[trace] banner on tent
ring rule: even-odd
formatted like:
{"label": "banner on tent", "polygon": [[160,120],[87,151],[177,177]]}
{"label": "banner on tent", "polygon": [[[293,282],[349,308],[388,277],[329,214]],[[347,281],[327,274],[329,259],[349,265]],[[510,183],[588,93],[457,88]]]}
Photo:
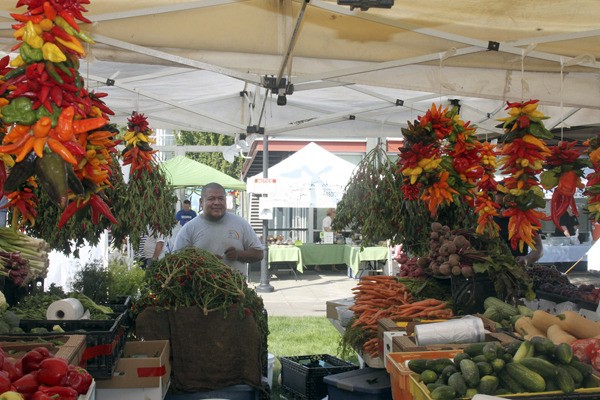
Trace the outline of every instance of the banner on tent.
{"label": "banner on tent", "polygon": [[279,178],[276,183],[270,185],[272,190],[268,195],[268,203],[273,207],[296,208],[334,208],[343,196],[345,186],[340,184],[333,184],[321,181],[322,180],[300,182],[296,180],[288,182],[283,178]]}

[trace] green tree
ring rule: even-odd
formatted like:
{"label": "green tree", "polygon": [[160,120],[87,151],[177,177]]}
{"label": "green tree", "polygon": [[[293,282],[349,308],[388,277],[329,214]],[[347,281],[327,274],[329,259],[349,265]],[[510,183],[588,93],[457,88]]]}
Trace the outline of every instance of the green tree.
{"label": "green tree", "polygon": [[[203,152],[199,153],[189,153],[185,156],[209,166],[240,180],[240,176],[244,161],[242,157],[237,156],[232,164],[225,160],[221,152]],[[181,146],[190,145],[213,146],[229,146],[234,144],[234,138],[229,136],[215,133],[190,131],[177,131],[175,135],[176,144]]]}

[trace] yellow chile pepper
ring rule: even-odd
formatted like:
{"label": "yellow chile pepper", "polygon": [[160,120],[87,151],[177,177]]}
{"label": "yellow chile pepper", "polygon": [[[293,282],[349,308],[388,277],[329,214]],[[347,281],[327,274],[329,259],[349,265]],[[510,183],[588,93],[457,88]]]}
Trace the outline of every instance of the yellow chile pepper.
{"label": "yellow chile pepper", "polygon": [[45,60],[56,63],[66,61],[67,58],[60,48],[53,43],[47,42],[42,46],[43,57]]}
{"label": "yellow chile pepper", "polygon": [[10,61],[10,66],[15,67],[20,67],[25,65],[25,61],[23,59],[20,54]]}
{"label": "yellow chile pepper", "polygon": [[58,37],[55,37],[55,40],[67,48],[68,48],[82,55],[82,56],[85,55],[85,51],[82,46],[74,42],[64,40]]}
{"label": "yellow chile pepper", "polygon": [[42,31],[50,31],[54,25],[53,21],[47,18],[46,18],[42,20],[39,25]]}
{"label": "yellow chile pepper", "polygon": [[[32,47],[38,49],[43,46],[44,42],[40,35],[37,31],[32,21],[28,21],[25,27],[25,31],[23,35],[23,41]],[[41,29],[38,24],[38,28],[41,34]]]}
{"label": "yellow chile pepper", "polygon": [[14,32],[13,31],[13,36],[15,39],[19,39],[22,38],[25,32],[25,26],[22,27]]}

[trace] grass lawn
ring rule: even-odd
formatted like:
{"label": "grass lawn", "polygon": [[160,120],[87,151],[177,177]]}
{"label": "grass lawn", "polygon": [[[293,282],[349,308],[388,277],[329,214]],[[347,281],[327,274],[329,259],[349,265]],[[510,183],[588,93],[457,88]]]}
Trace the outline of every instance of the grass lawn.
{"label": "grass lawn", "polygon": [[[327,354],[341,358],[338,352],[338,347],[341,336],[327,318],[323,317],[282,317],[270,316],[268,320],[270,333],[268,337],[268,352],[275,355],[275,362],[273,374],[272,400],[291,398],[282,391],[278,379],[281,369],[279,357],[283,357],[317,354]],[[358,358],[355,354],[346,360],[358,365]]]}

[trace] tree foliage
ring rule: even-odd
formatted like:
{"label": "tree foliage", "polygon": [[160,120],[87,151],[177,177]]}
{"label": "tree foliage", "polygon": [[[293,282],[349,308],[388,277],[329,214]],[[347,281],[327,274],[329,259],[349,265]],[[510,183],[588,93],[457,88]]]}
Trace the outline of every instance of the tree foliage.
{"label": "tree foliage", "polygon": [[[197,161],[209,166],[237,179],[240,179],[241,172],[244,161],[242,157],[237,156],[232,164],[225,160],[221,152],[203,152],[201,153],[187,153],[186,156]],[[190,145],[211,146],[229,146],[235,143],[234,138],[229,136],[215,133],[190,131],[177,131],[175,135],[176,144],[180,146]]]}

